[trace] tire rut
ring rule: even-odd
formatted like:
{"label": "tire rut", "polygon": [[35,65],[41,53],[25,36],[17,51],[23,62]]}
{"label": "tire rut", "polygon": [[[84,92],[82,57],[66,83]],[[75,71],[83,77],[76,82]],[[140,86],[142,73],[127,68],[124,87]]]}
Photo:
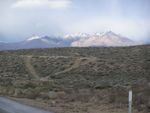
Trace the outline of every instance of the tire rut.
{"label": "tire rut", "polygon": [[32,56],[22,56],[26,67],[28,71],[32,76],[34,79],[40,79],[39,75],[38,74],[34,68],[31,63]]}

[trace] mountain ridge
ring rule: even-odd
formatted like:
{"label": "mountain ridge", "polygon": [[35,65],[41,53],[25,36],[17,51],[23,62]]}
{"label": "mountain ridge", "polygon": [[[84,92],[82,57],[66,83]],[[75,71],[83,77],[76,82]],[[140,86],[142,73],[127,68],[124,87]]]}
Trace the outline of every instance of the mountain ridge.
{"label": "mountain ridge", "polygon": [[1,42],[0,43],[0,50],[23,49],[41,48],[47,48],[64,47],[96,47],[94,46],[101,47],[110,47],[127,46],[140,45],[144,43],[142,43],[136,42],[128,38],[117,34],[111,31],[109,31],[105,32],[92,34],[82,33],[68,34],[62,37],[54,37],[46,36],[42,37],[35,35],[23,41],[13,43]]}

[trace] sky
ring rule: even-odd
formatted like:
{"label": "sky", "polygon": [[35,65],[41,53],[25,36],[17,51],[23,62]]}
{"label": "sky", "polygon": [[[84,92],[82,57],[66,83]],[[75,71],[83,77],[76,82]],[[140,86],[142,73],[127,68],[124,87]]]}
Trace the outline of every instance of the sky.
{"label": "sky", "polygon": [[34,35],[45,36],[45,35],[52,36],[63,36],[66,34],[75,33],[79,32],[88,33],[92,34],[98,32],[105,32],[110,30],[116,33],[129,38],[136,41],[141,41],[150,42],[150,0],[0,0],[0,41],[4,41],[13,42],[24,40]]}

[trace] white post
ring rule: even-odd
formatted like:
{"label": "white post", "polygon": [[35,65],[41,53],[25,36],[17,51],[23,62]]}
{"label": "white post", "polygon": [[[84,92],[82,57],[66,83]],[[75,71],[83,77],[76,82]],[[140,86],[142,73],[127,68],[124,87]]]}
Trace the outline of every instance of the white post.
{"label": "white post", "polygon": [[128,96],[129,100],[129,109],[128,113],[132,113],[132,90],[130,90],[129,93],[129,98]]}

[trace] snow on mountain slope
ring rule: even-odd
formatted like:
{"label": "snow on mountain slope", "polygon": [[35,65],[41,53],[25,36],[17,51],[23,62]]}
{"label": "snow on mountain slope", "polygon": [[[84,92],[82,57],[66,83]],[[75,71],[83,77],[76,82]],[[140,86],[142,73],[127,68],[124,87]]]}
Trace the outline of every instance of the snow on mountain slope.
{"label": "snow on mountain slope", "polygon": [[25,41],[30,41],[42,38],[38,36],[33,36],[29,38]]}
{"label": "snow on mountain slope", "polygon": [[64,39],[68,40],[72,40],[73,41],[78,40],[82,38],[86,38],[89,37],[89,34],[85,33],[76,33],[74,34],[68,34],[64,36]]}

